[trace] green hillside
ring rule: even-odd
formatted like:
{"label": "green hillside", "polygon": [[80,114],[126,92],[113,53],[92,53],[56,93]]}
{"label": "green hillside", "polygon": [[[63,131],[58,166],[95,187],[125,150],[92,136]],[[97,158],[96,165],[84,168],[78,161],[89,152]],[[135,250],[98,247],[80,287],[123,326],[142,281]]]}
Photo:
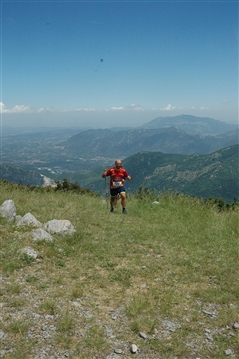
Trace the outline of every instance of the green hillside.
{"label": "green hillside", "polygon": [[[234,145],[206,155],[193,155],[169,154],[158,152],[140,152],[128,157],[123,160],[123,165],[132,176],[132,181],[126,183],[127,190],[131,193],[136,192],[140,186],[159,193],[166,192],[178,192],[201,198],[207,198],[211,196],[216,198],[220,198],[229,203],[233,201],[235,197],[239,198],[239,145]],[[87,177],[82,178],[83,184],[92,190],[104,192],[105,188],[105,184],[101,177],[102,168],[88,173],[95,181],[87,181]],[[95,177],[98,170],[98,179]]]}
{"label": "green hillside", "polygon": [[[217,208],[186,196],[164,194],[156,205],[151,199],[130,197],[127,204],[128,214],[122,215],[119,205],[114,213],[109,213],[109,206],[99,197],[69,192],[38,188],[32,189],[3,182],[0,186],[0,204],[9,199],[14,201],[18,215],[22,216],[29,212],[42,223],[55,219],[67,219],[74,225],[76,232],[73,236],[54,236],[53,242],[33,242],[32,227],[19,227],[0,217],[1,257],[1,355],[6,359],[59,358],[130,358],[151,359],[194,358],[225,359],[229,349],[232,358],[239,357],[238,338],[238,305],[239,301],[238,282],[238,206],[228,211],[218,212]],[[20,254],[19,250],[30,246],[39,254],[35,260]],[[137,345],[137,352],[134,356],[130,351],[131,344]]]}
{"label": "green hillside", "polygon": [[8,164],[2,164],[0,166],[1,180],[4,179],[17,184],[20,183],[23,185],[28,185],[28,184],[36,186],[43,186],[44,182],[43,178],[39,172],[32,170],[28,170],[21,167]]}
{"label": "green hillside", "polygon": [[124,166],[129,168],[134,179],[134,187],[142,186],[154,190],[162,192],[166,191],[173,192],[178,192],[204,198],[211,196],[224,199],[229,202],[233,201],[234,197],[239,197],[239,165],[238,161],[239,155],[239,146],[235,145],[207,155],[193,155],[189,156],[179,155],[168,155],[160,153],[139,153],[127,158],[124,162]]}

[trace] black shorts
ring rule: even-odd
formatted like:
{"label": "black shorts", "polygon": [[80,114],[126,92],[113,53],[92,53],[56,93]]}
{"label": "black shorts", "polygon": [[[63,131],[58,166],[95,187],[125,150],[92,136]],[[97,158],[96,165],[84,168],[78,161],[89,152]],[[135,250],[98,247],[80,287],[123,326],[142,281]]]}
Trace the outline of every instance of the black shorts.
{"label": "black shorts", "polygon": [[112,188],[110,189],[110,193],[112,197],[117,196],[117,194],[120,194],[122,192],[126,192],[124,186],[123,186],[116,188]]}

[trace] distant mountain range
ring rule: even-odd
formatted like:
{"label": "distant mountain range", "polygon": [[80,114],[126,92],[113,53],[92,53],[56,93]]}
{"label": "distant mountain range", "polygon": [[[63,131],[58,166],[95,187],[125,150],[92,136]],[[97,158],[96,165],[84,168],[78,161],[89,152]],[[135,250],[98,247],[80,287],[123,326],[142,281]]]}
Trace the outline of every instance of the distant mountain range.
{"label": "distant mountain range", "polygon": [[176,127],[188,133],[194,133],[202,135],[217,135],[238,129],[238,126],[233,124],[229,124],[221,121],[206,117],[197,117],[195,116],[182,114],[182,115],[171,117],[159,117],[141,126],[141,128],[148,129],[155,129],[169,127]]}
{"label": "distant mountain range", "polygon": [[[28,169],[42,169],[47,177],[50,174],[54,173],[58,175],[64,172],[71,173],[91,170],[98,165],[103,167],[107,166],[117,158],[125,158],[138,152],[147,151],[154,151],[166,153],[193,154],[206,154],[238,143],[238,131],[237,126],[210,119],[184,115],[173,117],[166,117],[154,120],[138,128],[119,128],[88,130],[78,129],[46,128],[23,133],[19,134],[14,134],[9,127],[7,132],[3,128],[1,137],[2,147],[1,162],[19,166]],[[206,133],[216,131],[217,128],[228,131],[213,136],[204,134]],[[194,129],[194,133],[187,132],[183,129],[187,128]],[[173,123],[179,126],[168,127],[167,125]],[[146,127],[157,127],[161,128],[143,128]]]}
{"label": "distant mountain range", "polygon": [[236,144],[238,143],[238,130],[233,131],[213,136],[188,133],[181,129],[176,127],[167,127],[156,129],[136,129],[117,131],[113,131],[108,129],[90,130],[84,131],[73,136],[61,143],[69,157],[78,156],[87,159],[104,157],[107,158],[116,158],[120,157],[124,158],[138,152],[145,151],[158,151],[166,153],[196,154],[204,154],[215,151],[221,148]]}
{"label": "distant mountain range", "polygon": [[99,158],[126,157],[141,151],[158,151],[166,153],[197,154],[203,154],[212,152],[231,145],[238,144],[238,126],[226,123],[209,118],[204,118],[187,115],[181,115],[173,117],[159,117],[137,128],[125,129],[108,129],[86,130],[74,135],[61,143],[65,150],[69,156],[78,156],[86,159]]}

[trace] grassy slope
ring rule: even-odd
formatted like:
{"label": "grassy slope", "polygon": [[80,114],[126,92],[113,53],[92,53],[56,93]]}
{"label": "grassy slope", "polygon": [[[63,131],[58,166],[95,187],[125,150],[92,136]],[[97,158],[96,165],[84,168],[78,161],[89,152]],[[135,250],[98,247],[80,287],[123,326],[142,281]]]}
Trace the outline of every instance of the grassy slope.
{"label": "grassy slope", "polygon": [[[20,228],[1,219],[1,267],[4,280],[1,295],[2,306],[19,317],[18,321],[4,311],[2,329],[8,335],[9,347],[14,347],[15,353],[6,354],[5,358],[33,358],[43,344],[40,339],[30,341],[26,339],[28,328],[35,325],[30,318],[20,316],[24,308],[42,315],[50,314],[57,331],[49,340],[59,352],[69,351],[73,358],[107,358],[117,346],[124,351],[124,358],[132,358],[128,348],[132,342],[139,347],[138,358],[224,358],[226,349],[230,348],[235,356],[239,355],[236,330],[232,329],[233,322],[238,321],[238,211],[218,213],[216,209],[201,204],[198,200],[180,196],[163,196],[159,204],[128,198],[128,215],[122,215],[119,207],[112,215],[102,199],[81,195],[62,193],[40,193],[6,187],[0,187],[0,205],[4,200],[12,199],[20,216],[30,212],[42,223],[52,219],[69,219],[77,231],[73,237],[55,238],[53,243],[37,243],[32,241],[31,228]],[[39,252],[39,260],[32,261],[20,256],[17,250],[29,245]],[[175,324],[175,331],[167,330],[165,319]],[[139,331],[148,334],[146,341],[139,337]],[[206,340],[205,329],[209,331],[212,339]],[[80,303],[81,309],[77,309],[75,302]],[[82,311],[89,314],[82,317]],[[113,337],[106,333],[113,332]]]}

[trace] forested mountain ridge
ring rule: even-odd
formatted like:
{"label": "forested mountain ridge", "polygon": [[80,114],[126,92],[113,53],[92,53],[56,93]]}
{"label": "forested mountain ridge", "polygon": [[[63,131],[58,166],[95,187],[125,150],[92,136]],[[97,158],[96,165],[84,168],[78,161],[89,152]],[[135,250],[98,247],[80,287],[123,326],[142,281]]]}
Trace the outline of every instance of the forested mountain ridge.
{"label": "forested mountain ridge", "polygon": [[[201,198],[206,198],[211,196],[215,198],[221,198],[229,202],[233,201],[235,197],[239,198],[239,166],[238,161],[239,149],[239,145],[234,145],[209,154],[204,155],[192,154],[194,155],[171,154],[166,154],[159,152],[140,152],[128,157],[123,161],[123,165],[132,176],[132,181],[126,183],[126,187],[129,192],[135,192],[140,187],[147,188],[152,191],[160,193],[165,192],[178,192]],[[104,185],[100,179],[98,182],[88,183],[89,188],[93,190],[99,188],[103,191]]]}
{"label": "forested mountain ridge", "polygon": [[118,131],[113,131],[108,129],[94,130],[88,130],[75,135],[69,138],[61,144],[70,156],[77,156],[88,159],[95,157],[126,157],[141,151],[158,151],[166,153],[196,154],[206,154],[220,149],[227,146],[233,145],[238,143],[238,130],[214,136],[204,136],[197,134],[191,134],[175,127],[169,127],[157,129],[134,129]]}

